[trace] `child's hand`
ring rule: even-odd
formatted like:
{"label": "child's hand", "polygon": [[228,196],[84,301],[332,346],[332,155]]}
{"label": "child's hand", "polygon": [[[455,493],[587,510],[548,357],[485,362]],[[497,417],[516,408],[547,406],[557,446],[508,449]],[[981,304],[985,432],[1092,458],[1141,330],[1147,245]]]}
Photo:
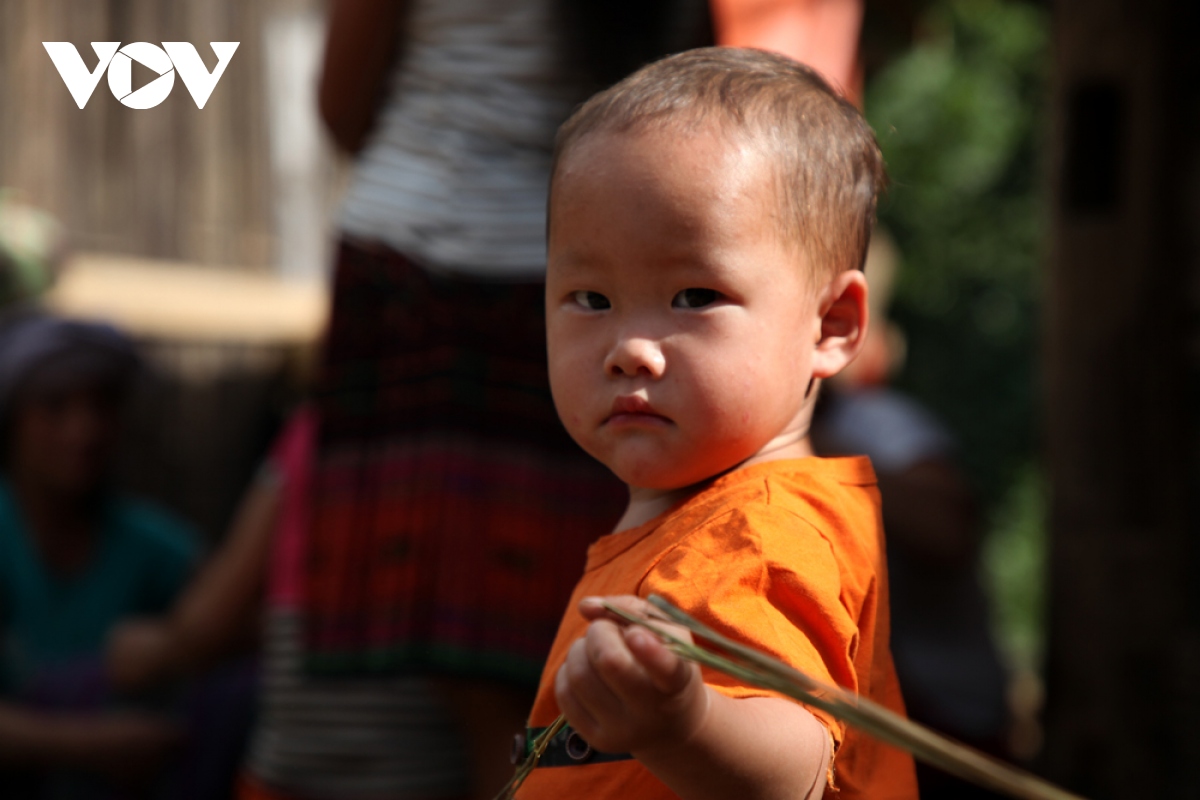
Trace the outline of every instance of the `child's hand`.
{"label": "child's hand", "polygon": [[[574,643],[556,677],[556,701],[573,728],[598,751],[615,753],[651,751],[685,744],[702,725],[709,707],[709,694],[702,680],[698,666],[675,655],[653,634],[639,626],[617,624],[603,607],[604,601],[636,615],[646,616],[655,610],[645,600],[632,596],[582,599],[579,611],[592,622],[585,636]],[[668,623],[657,623],[683,641],[692,641],[688,631]]]}

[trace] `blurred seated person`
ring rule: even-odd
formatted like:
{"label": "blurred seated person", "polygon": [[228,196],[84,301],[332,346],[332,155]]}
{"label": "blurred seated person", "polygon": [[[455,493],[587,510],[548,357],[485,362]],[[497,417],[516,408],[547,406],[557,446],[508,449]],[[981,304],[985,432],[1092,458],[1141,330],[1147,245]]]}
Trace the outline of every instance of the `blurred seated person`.
{"label": "blurred seated person", "polygon": [[[904,337],[886,315],[897,262],[896,246],[882,229],[873,236],[865,268],[871,288],[868,338],[860,357],[824,386],[813,424],[813,443],[820,455],[863,454],[870,456],[878,478],[887,543],[891,601],[891,648],[910,717],[994,755],[1007,756],[1005,743],[1010,720],[1006,700],[1006,676],[991,634],[989,606],[978,576],[981,526],[976,499],[956,460],[954,439],[944,425],[916,400],[886,385],[904,357]],[[985,798],[997,796],[917,764],[922,800]]]}
{"label": "blurred seated person", "polygon": [[139,364],[131,342],[112,327],[26,312],[0,326],[0,427],[4,470],[0,479],[0,788],[4,798],[118,798],[147,796],[163,764],[180,742],[181,733],[166,717],[136,710],[114,698],[103,668],[103,648],[111,627],[127,616],[158,613],[170,605],[196,562],[197,544],[189,529],[168,515],[112,491],[108,480],[123,400]]}
{"label": "blurred seated person", "polygon": [[[445,714],[412,722],[405,711],[419,700],[418,708],[440,703],[445,687],[436,682],[428,689],[409,685],[404,677],[313,676],[302,669],[301,640],[305,566],[309,553],[309,501],[317,419],[312,407],[302,407],[290,417],[258,475],[249,488],[220,547],[166,615],[124,622],[111,635],[107,657],[112,678],[127,690],[145,690],[193,675],[245,650],[261,629],[262,645],[258,713],[239,787],[238,798],[301,797],[317,800],[448,796],[421,784],[431,776],[461,776],[459,733]],[[378,790],[386,780],[407,782],[413,788],[401,793]],[[416,691],[434,691],[433,700],[414,698]],[[296,786],[285,793],[263,788],[270,785]],[[497,747],[507,744],[496,735]]]}

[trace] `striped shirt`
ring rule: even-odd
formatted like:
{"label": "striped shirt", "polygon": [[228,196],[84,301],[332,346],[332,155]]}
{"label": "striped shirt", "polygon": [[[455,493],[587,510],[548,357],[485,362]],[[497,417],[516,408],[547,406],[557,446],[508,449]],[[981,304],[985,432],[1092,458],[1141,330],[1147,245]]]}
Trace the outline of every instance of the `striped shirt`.
{"label": "striped shirt", "polygon": [[301,624],[295,612],[276,608],[268,614],[258,720],[247,764],[250,774],[274,790],[305,798],[417,798],[465,794],[467,773],[464,753],[450,717],[427,680],[419,677],[376,679],[335,678],[319,679],[305,675],[301,668]]}
{"label": "striped shirt", "polygon": [[378,240],[427,267],[492,279],[520,279],[540,276],[544,272],[546,195],[554,132],[584,94],[561,65],[552,26],[550,0],[417,0],[405,22],[405,43],[374,130],[358,160],[341,213],[341,230],[358,238]]}

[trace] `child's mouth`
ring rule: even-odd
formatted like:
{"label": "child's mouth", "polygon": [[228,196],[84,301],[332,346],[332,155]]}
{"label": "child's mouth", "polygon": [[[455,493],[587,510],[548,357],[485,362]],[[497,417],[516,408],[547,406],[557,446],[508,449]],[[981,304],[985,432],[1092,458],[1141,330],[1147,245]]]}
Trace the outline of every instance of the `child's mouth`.
{"label": "child's mouth", "polygon": [[614,401],[609,416],[604,420],[605,425],[661,426],[670,422],[669,418],[657,413],[646,399],[636,395],[618,396]]}

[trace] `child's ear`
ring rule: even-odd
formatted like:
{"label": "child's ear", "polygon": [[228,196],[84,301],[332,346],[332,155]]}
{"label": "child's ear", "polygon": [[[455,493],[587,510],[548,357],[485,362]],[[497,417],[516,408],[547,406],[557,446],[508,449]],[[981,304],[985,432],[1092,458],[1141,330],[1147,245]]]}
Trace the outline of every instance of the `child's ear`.
{"label": "child's ear", "polygon": [[828,283],[818,297],[818,310],[820,326],[812,361],[813,377],[820,379],[828,378],[838,373],[856,357],[865,343],[869,315],[867,302],[868,288],[865,276],[860,270],[848,270],[839,274]]}

